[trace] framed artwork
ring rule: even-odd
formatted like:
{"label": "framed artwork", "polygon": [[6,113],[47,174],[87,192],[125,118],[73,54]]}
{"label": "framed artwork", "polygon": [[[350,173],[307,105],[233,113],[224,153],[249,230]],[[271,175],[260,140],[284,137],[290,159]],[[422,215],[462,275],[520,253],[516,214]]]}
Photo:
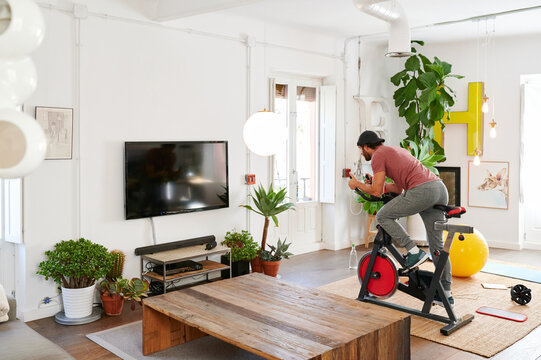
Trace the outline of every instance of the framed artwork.
{"label": "framed artwork", "polygon": [[45,159],[72,159],[73,121],[73,108],[35,107],[35,115],[36,119],[43,129],[46,136],[48,145]]}
{"label": "framed artwork", "polygon": [[439,176],[447,188],[449,196],[449,205],[461,206],[461,168],[459,167],[435,166],[439,172]]}
{"label": "framed artwork", "polygon": [[485,161],[481,162],[479,166],[475,166],[470,159],[468,167],[468,206],[477,207],[482,207],[500,209],[508,209],[509,183],[509,162],[505,162]]}

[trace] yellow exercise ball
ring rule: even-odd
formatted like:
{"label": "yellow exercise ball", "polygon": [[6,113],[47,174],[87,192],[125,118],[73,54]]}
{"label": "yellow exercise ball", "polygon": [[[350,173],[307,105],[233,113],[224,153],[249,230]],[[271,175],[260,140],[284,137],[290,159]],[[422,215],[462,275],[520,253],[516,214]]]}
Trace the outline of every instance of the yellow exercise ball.
{"label": "yellow exercise ball", "polygon": [[[480,271],[485,265],[488,258],[489,252],[488,246],[485,238],[479,230],[475,229],[473,234],[463,234],[465,240],[459,240],[459,235],[461,234],[456,233],[450,250],[451,271],[453,276],[460,277],[468,277],[473,275]],[[445,240],[448,232],[444,231],[444,238]]]}

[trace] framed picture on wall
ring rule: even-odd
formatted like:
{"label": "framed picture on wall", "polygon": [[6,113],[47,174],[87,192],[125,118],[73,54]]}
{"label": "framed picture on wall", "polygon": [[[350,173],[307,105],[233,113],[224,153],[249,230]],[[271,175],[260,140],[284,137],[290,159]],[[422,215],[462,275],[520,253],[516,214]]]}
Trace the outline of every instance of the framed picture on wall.
{"label": "framed picture on wall", "polygon": [[35,107],[35,115],[36,119],[43,129],[47,139],[47,150],[45,158],[47,160],[58,159],[72,159],[73,121],[73,108]]}
{"label": "framed picture on wall", "polygon": [[449,205],[461,206],[461,168],[459,167],[435,166],[439,172],[439,176],[447,188],[449,196]]}
{"label": "framed picture on wall", "polygon": [[508,209],[509,183],[509,162],[483,161],[476,167],[470,159],[468,166],[468,206],[477,207],[482,207],[500,209]]}

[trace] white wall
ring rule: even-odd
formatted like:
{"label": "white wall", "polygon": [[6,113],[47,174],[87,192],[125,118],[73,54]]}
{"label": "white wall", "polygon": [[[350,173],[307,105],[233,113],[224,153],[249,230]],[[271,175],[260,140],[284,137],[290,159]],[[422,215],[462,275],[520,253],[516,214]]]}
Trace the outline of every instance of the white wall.
{"label": "white wall", "polygon": [[[123,250],[127,255],[124,277],[139,276],[139,259],[132,253],[135,248],[152,244],[150,222],[145,219],[124,221],[123,196],[123,141],[156,140],[228,140],[229,146],[230,208],[154,218],[158,243],[162,243],[212,234],[221,242],[227,230],[246,228],[246,211],[238,206],[246,202],[247,187],[242,182],[248,167],[258,176],[258,182],[268,184],[268,159],[252,155],[248,165],[245,146],[242,140],[242,127],[249,113],[268,107],[268,73],[280,71],[318,77],[340,78],[341,61],[334,57],[337,39],[314,35],[304,31],[273,26],[255,21],[208,15],[170,23],[162,27],[147,22],[120,1],[109,8],[110,2],[88,2],[90,15],[87,19],[75,20],[71,13],[53,9],[42,9],[47,25],[46,41],[34,55],[39,77],[37,91],[25,105],[25,111],[33,115],[34,106],[75,107],[73,160],[48,160],[24,180],[24,244],[19,252],[24,260],[24,270],[18,273],[20,310],[25,321],[52,315],[59,309],[56,305],[38,308],[42,297],[56,295],[56,286],[35,273],[44,253],[59,241],[82,236],[109,248]],[[241,41],[247,34],[257,40],[252,55],[250,104],[247,103],[247,48]],[[264,223],[256,216],[251,216],[250,228],[258,241]],[[225,36],[219,37],[177,30],[187,27]],[[281,46],[297,48],[329,55],[321,55],[286,49]],[[108,11],[114,16],[100,16]],[[263,46],[264,42],[280,46]]]}
{"label": "white wall", "polygon": [[[354,96],[369,97],[384,97],[390,106],[389,133],[386,144],[398,146],[401,134],[405,128],[402,121],[397,120],[398,115],[392,99],[392,85],[389,80],[394,65],[402,60],[384,57],[387,50],[387,44],[361,40],[360,49],[357,37],[347,40],[346,48],[345,65],[346,69],[344,75],[346,83],[344,91],[344,101],[338,103],[338,107],[343,109],[345,122],[338,122],[336,132],[336,204],[323,204],[323,218],[327,220],[323,223],[325,247],[334,250],[350,247],[352,243],[357,244],[363,244],[366,232],[367,216],[364,212],[353,214],[361,209],[355,201],[357,196],[346,186],[349,179],[342,177],[342,169],[347,168],[352,169],[361,156],[356,144],[360,132],[366,130],[365,124],[367,120],[364,111]],[[358,71],[358,58],[359,52],[361,57],[360,78]]]}

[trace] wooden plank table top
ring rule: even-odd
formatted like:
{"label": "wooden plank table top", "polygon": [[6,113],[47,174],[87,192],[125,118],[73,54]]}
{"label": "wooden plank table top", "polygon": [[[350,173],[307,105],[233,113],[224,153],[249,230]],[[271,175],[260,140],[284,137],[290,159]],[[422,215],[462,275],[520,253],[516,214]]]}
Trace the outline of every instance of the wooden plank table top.
{"label": "wooden plank table top", "polygon": [[313,289],[306,288],[262,274],[254,273],[247,275],[197,286],[145,299],[143,310],[143,351],[145,355],[207,335],[211,335],[244,349],[269,359],[409,359],[409,340],[410,316],[404,313]]}

